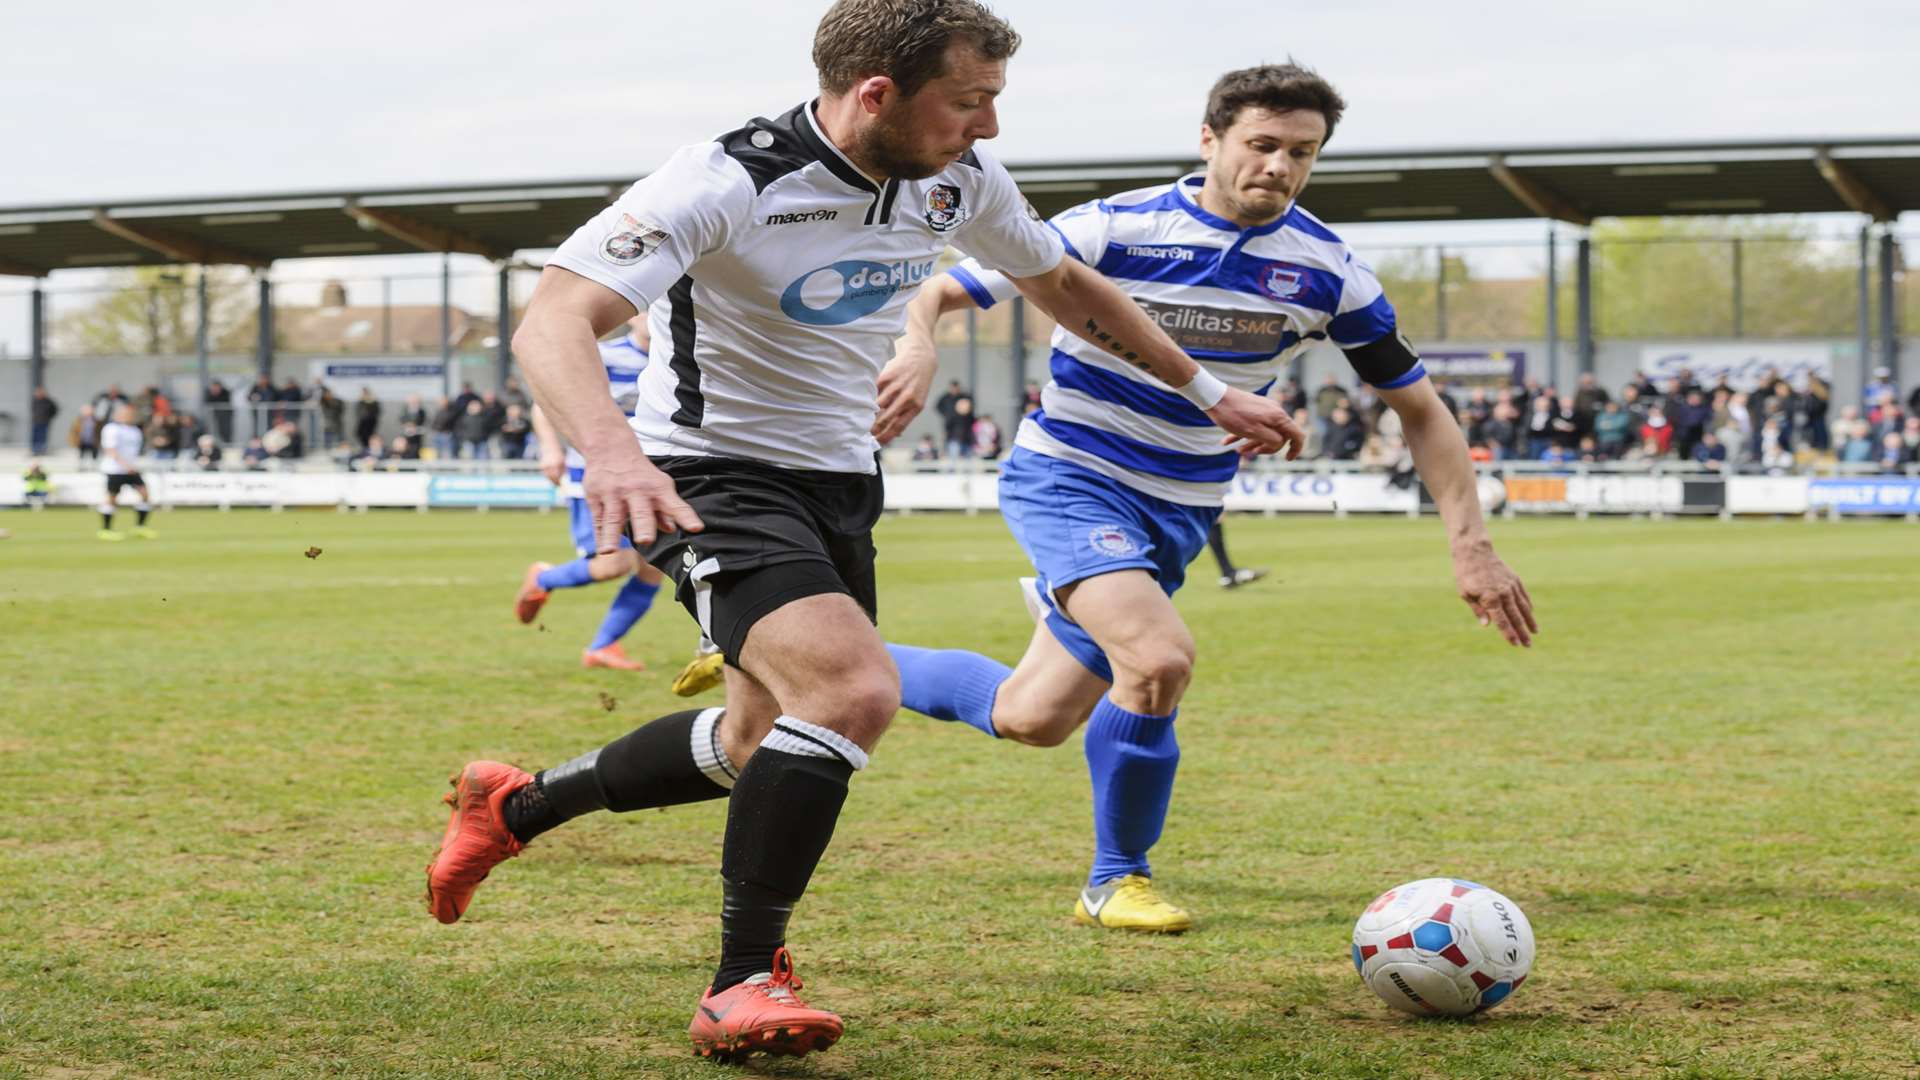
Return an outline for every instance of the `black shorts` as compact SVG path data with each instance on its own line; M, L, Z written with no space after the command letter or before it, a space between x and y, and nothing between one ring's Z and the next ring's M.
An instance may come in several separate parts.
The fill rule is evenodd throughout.
M110 500L116 497L121 489L128 487L144 488L146 483L142 475L137 472L122 474L106 474L106 486L107 496Z
M673 479L678 493L702 519L704 530L696 534L667 534L641 550L644 558L676 582L676 598L694 617L706 635L736 668L749 630L761 618L784 605L809 596L830 593L848 594L877 622L877 607L872 530L883 509L882 476L777 467L735 458L671 456L651 460Z

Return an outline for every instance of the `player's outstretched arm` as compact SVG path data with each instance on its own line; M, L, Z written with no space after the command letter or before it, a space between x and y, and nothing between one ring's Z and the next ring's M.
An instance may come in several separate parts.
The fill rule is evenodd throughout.
M1539 629L1525 585L1493 550L1480 509L1476 476L1461 430L1428 379L1421 378L1406 387L1379 390L1380 396L1398 415L1418 473L1432 495L1446 526L1459 593L1484 626L1495 625L1510 644L1527 647Z
M1157 378L1198 407L1231 437L1255 453L1284 453L1290 461L1298 456L1306 438L1281 406L1269 399L1228 387L1186 354L1119 289L1102 275L1074 259L1064 259L1051 272L1033 277L1013 279L1020 291L1068 330Z
M557 487L561 485L565 467L565 455L561 437L556 428L539 405L534 404L529 419L539 446L539 463L542 474Z
M941 316L976 304L962 285L944 273L923 285L908 306L906 330L896 343L896 353L880 374L877 385L877 413L870 433L884 446L896 438L924 408L939 365L934 331Z
M633 304L615 291L560 267L545 268L512 345L537 401L562 434L593 464L587 475L585 495L594 518L597 550L603 554L618 550L621 533L630 527L636 546L651 542L660 531L699 531L702 522L675 491L671 480L646 459L613 398L609 395L596 344L598 338L635 315Z

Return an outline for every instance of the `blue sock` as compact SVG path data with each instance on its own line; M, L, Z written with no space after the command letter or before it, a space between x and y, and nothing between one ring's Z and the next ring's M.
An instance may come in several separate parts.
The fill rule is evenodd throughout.
M902 706L937 719L964 722L992 736L998 737L990 719L998 689L1011 674L1013 669L989 658L962 650L935 650L889 643L887 647L901 672Z
M592 583L588 557L553 566L537 575L537 583L541 589L550 591L556 589L584 586Z
M636 576L629 579L615 597L590 648L597 650L621 639L648 611L659 589L659 585L645 582Z
M1166 716L1149 716L1124 711L1104 696L1091 714L1083 743L1092 781L1096 852L1088 884L1096 885L1127 874L1151 875L1146 853L1161 838L1180 756L1173 724L1178 711Z

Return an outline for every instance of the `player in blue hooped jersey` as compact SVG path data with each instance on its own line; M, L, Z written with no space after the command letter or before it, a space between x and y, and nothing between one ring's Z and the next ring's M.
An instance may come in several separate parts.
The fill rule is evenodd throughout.
M536 406L533 416L544 473L568 495L570 530L577 558L558 566L538 561L529 566L514 605L517 619L532 624L552 591L621 578L628 579L614 598L594 639L582 653L582 666L640 671L645 665L627 656L619 642L650 608L663 580L662 573L637 558L630 544L623 542L618 552L596 555L592 518L580 493L586 462L577 450L566 446L555 428ZM644 313L629 321L627 334L599 344L610 393L628 416L632 416L637 381L648 361L649 334Z
M1030 745L1056 746L1083 724L1094 799L1095 851L1074 915L1083 924L1147 931L1184 931L1192 918L1156 889L1147 856L1165 824L1179 755L1173 727L1195 660L1194 640L1170 600L1206 542L1241 457L1195 404L1091 342L1057 330L1041 409L1022 422L999 480L1002 514L1037 572L1022 582L1037 629L1017 668L972 652L892 645L907 708ZM1205 170L1170 183L1076 206L1052 220L1069 253L1113 279L1212 376L1230 387L1263 394L1295 352L1316 340L1330 340L1402 420L1408 446L1446 524L1459 593L1480 619L1520 646L1538 629L1525 588L1487 540L1465 441L1405 339L1376 278L1335 234L1295 202L1345 105L1329 83L1290 63L1230 72L1212 90L1200 138ZM877 437L891 440L922 407L936 367L932 330L940 315L972 305L984 308L1015 294L1007 277L969 260L923 289L910 308L907 333L881 379Z

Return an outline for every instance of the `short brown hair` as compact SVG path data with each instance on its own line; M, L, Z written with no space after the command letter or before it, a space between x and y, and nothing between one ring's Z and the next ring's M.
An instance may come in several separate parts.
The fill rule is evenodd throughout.
M1021 39L1008 23L976 0L837 0L818 24L812 53L823 92L842 94L862 79L876 75L888 76L908 98L945 72L945 54L954 39L968 39L989 61L1011 58Z
M1285 64L1261 66L1227 72L1217 81L1210 93L1204 119L1216 136L1224 134L1245 107L1258 107L1277 113L1296 110L1318 111L1325 120L1329 140L1347 105L1332 85L1312 70L1289 59Z

